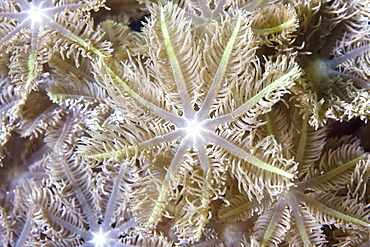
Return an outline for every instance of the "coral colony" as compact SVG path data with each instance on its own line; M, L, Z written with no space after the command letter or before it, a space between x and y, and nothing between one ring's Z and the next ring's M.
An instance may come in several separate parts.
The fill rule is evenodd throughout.
M196 246L200 247L267 246L370 246L370 150L368 121L370 113L370 0L160 0L0 0L0 126L0 246L85 246L100 247L123 246Z

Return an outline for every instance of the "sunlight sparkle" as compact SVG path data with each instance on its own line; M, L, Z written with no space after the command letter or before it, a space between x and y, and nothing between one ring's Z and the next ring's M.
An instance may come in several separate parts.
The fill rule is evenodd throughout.
M102 229L101 226L98 233L92 231L93 239L88 242L91 243L95 245L95 247L104 247L107 243L108 245L109 240L107 235L109 235L109 231L104 233Z
M32 6L32 8L28 11L28 15L31 20L32 24L36 24L37 22L37 24L41 23L43 18L41 17L44 15L37 6Z

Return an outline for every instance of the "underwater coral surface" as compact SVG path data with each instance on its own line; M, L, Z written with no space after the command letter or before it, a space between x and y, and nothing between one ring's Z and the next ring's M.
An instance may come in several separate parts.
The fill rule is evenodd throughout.
M43 246L84 246L101 247L124 246L196 246L200 247L269 246L312 246L363 247L370 246L370 142L370 0L364 0L30 0L0 0L0 247Z

